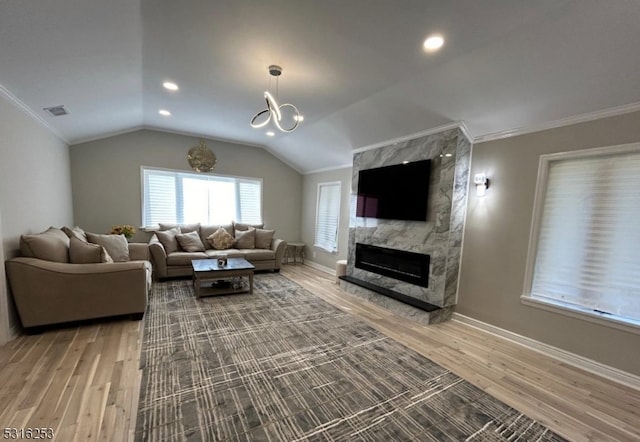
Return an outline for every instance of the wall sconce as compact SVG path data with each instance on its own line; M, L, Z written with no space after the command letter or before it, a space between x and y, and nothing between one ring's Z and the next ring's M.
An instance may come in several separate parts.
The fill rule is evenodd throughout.
M479 173L474 176L474 183L476 187L476 194L479 198L480 197L484 196L489 186L489 180L485 174L483 173Z

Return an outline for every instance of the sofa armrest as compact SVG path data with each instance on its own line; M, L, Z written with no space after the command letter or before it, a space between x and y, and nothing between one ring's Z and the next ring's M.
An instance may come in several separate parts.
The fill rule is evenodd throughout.
M167 255L163 245L158 239L156 234L153 234L150 240L148 245L150 254L156 278L164 278L168 276L167 265Z
M11 258L5 264L10 287L23 327L29 327L101 317L145 312L147 302L147 294L151 286L151 264L147 261L136 261L88 264L75 264L54 262L33 258Z
M275 262L274 269L280 269L283 257L286 249L287 243L285 240L279 239L273 239L271 246L271 248L275 253Z
M129 254L131 262L132 261L140 260L145 261L150 261L149 245L146 243L128 243L129 250Z

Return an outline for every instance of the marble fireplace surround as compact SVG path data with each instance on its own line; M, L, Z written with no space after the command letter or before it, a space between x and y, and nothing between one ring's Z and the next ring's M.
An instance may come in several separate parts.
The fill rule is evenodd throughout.
M340 284L347 292L365 298L399 314L410 317L424 323L436 323L450 318L456 301L461 255L461 249L469 181L471 149L471 144L459 127L354 154L352 174L352 188L354 192L358 185L358 174L360 170L431 158L431 172L427 218L427 222L369 219L350 217L347 277L355 278L381 288L439 307L436 312L425 312L371 290L363 288L343 280ZM364 244L431 255L428 287L422 287L354 267L356 242Z

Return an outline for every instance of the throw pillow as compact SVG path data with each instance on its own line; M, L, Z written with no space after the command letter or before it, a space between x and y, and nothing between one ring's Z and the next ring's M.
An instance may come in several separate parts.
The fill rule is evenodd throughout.
M236 231L246 231L250 229L248 228L263 229L264 225L265 224L256 224L238 223L234 222L233 224L235 232Z
M201 252L205 250L204 246L197 231L193 231L188 233L176 235L176 239L183 250L187 252Z
M21 254L26 257L36 258L48 261L67 263L69 262L69 239L66 234L59 229L51 227L46 231L38 234L28 235L22 235L20 239L20 244Z
M70 262L74 264L102 263L113 262L112 258L109 255L104 247L98 244L94 244L83 241L73 236L70 240L69 250Z
M115 262L125 262L130 260L129 255L128 243L124 235L102 234L97 234L86 232L87 238L90 243L100 245L104 247L106 251L113 260Z
M207 239L213 248L220 250L229 249L233 246L234 240L233 236L224 228L220 226L214 233L207 237Z
M186 233L194 231L198 231L200 228L200 223L186 224L164 223L159 223L160 230L163 231L179 228L181 233Z
M235 235L236 238L235 243L235 247L239 249L255 249L256 229L251 227L245 231L236 230Z
M156 236L163 246L167 255L171 253L179 251L180 247L176 237L178 234L182 234L180 228L176 227L169 230L163 231L159 231L155 232Z
M275 230L271 230L255 229L255 248L262 249L271 249L271 245L273 237Z
M73 227L68 227L66 226L61 229L70 239L75 237L76 238L86 243L88 242L87 239L85 231L81 228L77 226Z
M200 225L200 236L203 243L208 250L214 247L210 242L208 238L212 235L221 227L225 229L232 237L234 232L233 230L233 226L231 223L227 225Z

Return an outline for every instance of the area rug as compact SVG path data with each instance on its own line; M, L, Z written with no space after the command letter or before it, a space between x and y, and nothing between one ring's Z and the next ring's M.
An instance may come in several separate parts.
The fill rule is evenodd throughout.
M155 284L145 322L141 361L143 373L135 438L139 441L483 441L558 441L565 440L542 425L494 398L447 370L390 338L351 315L322 300L292 281L278 274L256 274L254 295L242 294L195 299L190 281L173 281Z

